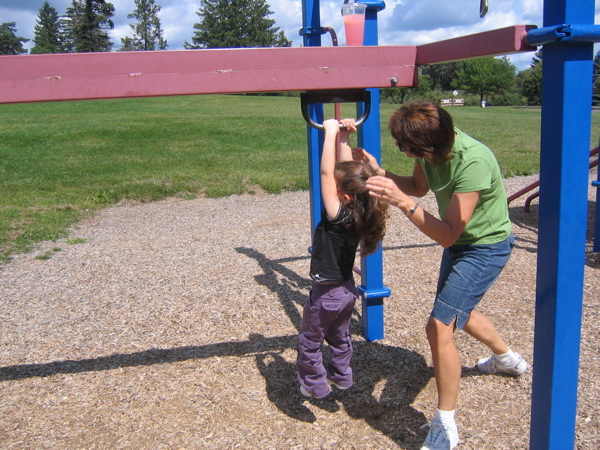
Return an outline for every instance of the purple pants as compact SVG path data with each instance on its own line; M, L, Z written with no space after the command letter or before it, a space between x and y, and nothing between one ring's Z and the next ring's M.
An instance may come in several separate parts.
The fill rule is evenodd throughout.
M297 362L298 381L310 393L317 398L322 398L329 394L331 390L326 379L342 387L347 388L353 385L352 372L350 365L353 352L349 326L357 295L354 279L350 279L342 283L330 284L313 283L310 294L306 301L303 312L302 327L299 336ZM330 345L328 362L324 366L322 350L324 340Z

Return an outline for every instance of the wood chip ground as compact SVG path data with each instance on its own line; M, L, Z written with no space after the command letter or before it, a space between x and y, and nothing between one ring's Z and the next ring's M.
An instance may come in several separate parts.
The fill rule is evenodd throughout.
M219 199L169 200L137 205L125 204L105 209L73 228L68 239L44 243L33 253L18 256L0 268L0 448L89 449L418 449L427 432L421 428L432 416L437 398L424 326L432 304L441 249L412 226L398 211L393 211L384 245L384 281L393 293L385 302L385 339L367 343L361 333L361 306L358 302L353 319L355 387L320 401L307 401L299 394L294 365L301 310L309 289L307 248L310 244L308 192L291 192L278 195L243 195ZM472 367L488 350L460 331L457 338L463 368L457 416L462 449L528 449L533 368L520 378L483 375ZM507 267L481 305L511 346L532 363L538 222L537 200L528 214L523 212L524 197L510 204L517 246ZM576 449L600 449L600 314L600 254L591 252L595 192L589 188L590 224L586 252L576 439ZM538 177L516 177L505 180L509 195L534 181ZM421 203L429 212L437 212L432 197ZM49 252L50 260L35 258Z

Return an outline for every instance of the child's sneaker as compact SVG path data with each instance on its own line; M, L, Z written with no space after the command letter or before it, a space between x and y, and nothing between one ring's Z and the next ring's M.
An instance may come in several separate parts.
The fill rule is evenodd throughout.
M301 385L300 387L300 391L302 395L308 398L313 398L314 396L307 391L304 387L304 386Z
M313 398L320 399L324 398L331 393L331 390L321 397L318 397L312 394L306 390L304 386L300 385L300 391L303 396L307 398Z
M459 438L457 428L455 422L451 425L443 424L439 419L434 419L431 423L424 426L423 429L429 425L430 429L426 439L421 448L421 450L452 450L459 444Z
M499 361L495 354L487 358L480 359L477 364L478 369L483 372L488 374L505 373L517 376L522 375L528 368L527 362L518 353L514 353L517 357L516 362L510 365L505 365Z

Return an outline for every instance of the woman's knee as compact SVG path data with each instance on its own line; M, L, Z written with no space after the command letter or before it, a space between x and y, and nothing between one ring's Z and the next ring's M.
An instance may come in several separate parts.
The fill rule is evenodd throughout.
M437 343L435 344L443 343L447 341L452 341L453 338L454 326L456 319L453 320L450 324L446 324L431 316L430 316L428 321L425 327L426 334L429 342L432 344Z

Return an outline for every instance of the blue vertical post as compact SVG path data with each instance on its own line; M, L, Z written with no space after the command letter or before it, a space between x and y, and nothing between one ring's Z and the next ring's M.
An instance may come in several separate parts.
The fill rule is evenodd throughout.
M531 449L574 449L583 289L587 214L588 170L590 141L593 43L559 39L543 46L542 117L540 176L539 232L538 245L533 384L530 442ZM594 0L544 0L544 28L564 24L594 24Z
M596 188L596 208L595 223L593 249L594 252L600 252L600 165L598 165L597 180L592 182L592 186ZM600 150L597 156L600 162Z
M361 283L359 287L362 297L363 314L362 325L363 334L368 341L384 338L383 317L383 298L390 296L390 290L383 285L382 254L381 246L376 253L361 260ZM311 230L313 234L318 223L323 206L321 197L320 174L320 155L322 151L323 139L323 132L307 125L309 177L311 213ZM368 147L369 151L380 161L381 160L379 96L379 89L371 89L371 96L372 106L369 117L360 128L358 136L360 146ZM319 0L303 0L302 4L303 26L301 33L303 37L304 46L320 46L322 31L320 21ZM378 45L377 12L385 8L384 1L366 1L367 8L365 26L365 45ZM322 104L308 104L311 119L318 123L322 123L324 118L324 109ZM357 109L357 117L361 117L363 113L361 104Z
M598 176L597 174L598 179L591 184L596 188L596 205L595 228L594 235L593 252L600 252L600 165L598 171ZM600 153L598 157L600 161Z
M384 298L390 296L391 292L383 283L383 257L380 243L378 250L373 254L361 259L361 284L359 288L362 299L362 329L364 337L368 341L384 339ZM367 149L381 164L380 95L379 89L369 89L371 96L371 108L369 117L364 123L358 133L358 145ZM364 45L378 46L378 30L377 13L385 8L385 1L360 1L367 5L365 21L365 30ZM363 104L357 104L357 118L363 115Z
M311 235L312 235L320 219L320 215L323 208L323 204L320 193L320 156L322 149L324 136L323 131L319 130L307 125L307 141L308 151L309 181L311 229ZM320 21L320 5L319 0L302 0L302 12L303 28L299 31L303 37L303 44L305 47L314 46L321 46L321 39L322 31ZM310 117L317 123L323 123L324 112L324 108L322 104L308 104Z

